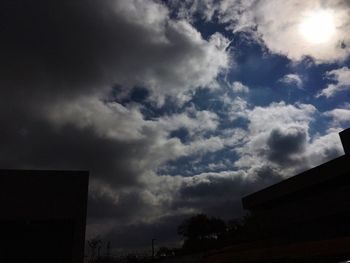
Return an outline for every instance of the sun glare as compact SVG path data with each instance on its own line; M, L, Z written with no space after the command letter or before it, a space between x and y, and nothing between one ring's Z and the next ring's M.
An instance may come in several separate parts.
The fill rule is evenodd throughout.
M319 44L327 42L330 40L335 31L335 27L333 15L331 11L327 10L316 11L311 13L306 16L300 24L299 27L300 32L305 39L307 41L313 44Z

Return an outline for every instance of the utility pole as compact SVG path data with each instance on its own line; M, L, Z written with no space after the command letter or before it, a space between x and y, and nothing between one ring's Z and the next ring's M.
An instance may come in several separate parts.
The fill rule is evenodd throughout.
M111 242L109 241L108 240L106 248L107 250L106 255L108 259L110 256L110 254Z
M154 251L155 253L154 246L154 241L157 240L153 238L152 241L152 259L154 260L155 254Z
M98 247L98 258L100 258L100 254L101 246L100 244Z

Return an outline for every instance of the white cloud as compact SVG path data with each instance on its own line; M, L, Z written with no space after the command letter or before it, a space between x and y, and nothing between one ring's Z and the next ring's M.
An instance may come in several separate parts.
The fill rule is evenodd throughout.
M219 117L214 113L206 110L200 111L192 107L185 109L182 113L167 115L149 120L145 120L141 112L141 108L135 104L126 105L124 106L116 102L105 102L97 97L93 96L86 96L76 100L62 102L52 106L47 111L46 119L57 128L61 130L68 126L75 127L82 131L93 131L98 138L102 138L109 139L113 141L133 144L135 143L141 147L144 154L140 159L141 152L130 152L125 157L129 159L125 163L131 162L132 169L138 170L141 175L156 171L158 167L164 164L169 160L173 160L179 157L214 152L221 149L227 145L234 143L232 139L228 139L217 136L204 136L206 132L215 131L219 123ZM188 132L189 138L188 142L184 144L177 138L170 138L170 133L174 131L183 128Z
M249 91L249 87L246 86L240 82L236 81L234 82L230 85L232 90L233 91L237 93L248 93Z
M163 130L168 132L176 130L182 128L186 128L188 132L189 132L191 136L200 134L207 131L211 131L216 129L218 125L219 117L214 113L206 110L200 111L196 110L194 107L190 107L183 112L178 114L174 114L169 116L165 116L157 119L156 125L158 130Z
M238 118L246 118L246 116L248 108L248 104L246 100L240 97L237 97L233 99L229 96L226 93L221 99L226 106L226 110L230 120L232 121Z
M297 173L322 163L338 156L342 153L339 138L336 131L331 130L326 134L322 136L318 135L312 136L309 129L310 125L315 119L317 112L316 108L309 104L301 104L289 105L283 102L278 103L272 103L266 107L255 107L252 109L246 108L241 113L249 122L247 131L240 147L234 149L239 156L238 160L234 163L235 167L246 171L248 175L254 175L253 170L264 167L268 167L283 176L291 176Z
M337 69L326 72L326 77L336 82L335 84L330 84L316 95L316 97L319 97L324 96L328 98L329 98L333 96L341 91L350 89L350 69L347 67L344 67Z
M258 26L258 31L269 49L274 52L283 54L294 60L299 60L306 55L311 56L318 62L325 62L330 61L345 60L349 54L349 48L342 48L341 43L350 41L350 39L347 33L350 29L348 23L349 19L347 13L347 9L338 7L336 1L328 1L324 3L318 0L308 1L297 0L285 1L271 0L273 1L260 1L254 8L250 10L252 19L255 19ZM326 41L322 43L312 43L307 40L300 31L300 25L313 13L322 12L322 10L328 10L333 17L334 23L333 27L335 31L333 35ZM314 31L318 30L316 27Z
M159 3L148 1L116 1L115 9L117 16L123 17L126 21L139 27L144 31L146 37L131 52L136 52L136 54L125 58L126 68L130 71L125 71L121 68L123 75L119 74L116 82L127 86L140 85L146 86L151 92L151 98L159 105L163 104L166 96L170 96L176 99L180 102L189 99L187 92L201 86L213 86L216 76L221 72L230 66L230 59L226 49L230 41L219 33L213 34L208 40L204 40L199 32L189 23L185 20L172 20L169 16L169 12L165 6ZM123 59L119 61L123 64Z
M138 107L134 105L128 108L116 102L104 102L97 97L93 96L89 97L82 97L78 100L68 101L51 106L47 111L49 121L60 127L64 125L72 125L82 129L92 129L96 132L98 136L121 140L133 140L143 138L142 129L146 122L140 112Z
M169 13L168 9L164 6L153 1L149 0L140 1L134 0L127 1L114 1L112 7L117 15L122 15L128 22L136 24L161 35L163 34L163 29L165 25L166 19L168 17Z
M343 154L344 154L343 148L338 133L343 129L337 128L333 128L328 130L326 134L322 136L318 135L315 136L306 149L305 156L307 156L306 160L311 168L312 167L319 165L325 162L335 158Z
M202 39L199 33L190 24L185 21L179 21L175 22L168 22L165 34L169 42L160 46L159 51L163 53L174 54L173 58L168 60L163 58L155 63L153 68L148 66L145 71L140 74L133 77L134 81L145 84L152 92L151 96L161 104L166 96L171 96L181 101L188 90L193 90L198 87L211 86L218 74L230 66L229 56L226 50L228 44L228 40L218 33L212 35L208 41Z
M338 108L330 111L325 112L324 115L333 119L333 126L337 126L336 127L343 125L347 125L350 124L350 110L348 109L344 109Z
M286 84L291 85L293 85L297 87L298 88L302 88L303 84L303 82L299 75L295 74L288 74L284 76L283 76L279 81Z
M281 126L288 127L289 125L307 127L310 122L314 119L313 115L316 111L316 109L313 105L307 104L294 104L296 105L287 104L284 102L277 103L272 103L267 107L255 107L253 110L249 111L247 116L250 121L249 129L252 133L256 134L276 128Z
M252 0L247 1L229 0L214 1L212 0L204 0L202 1L187 1L187 6L190 6L187 17L191 14L200 13L205 19L210 20L217 16L222 23L228 23L233 32L244 31L252 33L258 41L262 40L270 51L288 56L292 60L298 61L305 56L311 56L319 63L333 61L344 61L350 53L350 37L348 33L350 30L350 26L348 13L350 7L345 1L339 0L310 0L306 1L302 0L291 0L287 1L271 0L267 1L261 0L256 1ZM311 17L321 17L318 23L311 23L314 28L310 29L310 23L307 23ZM330 21L320 29L318 27L320 23L325 23L326 20ZM329 34L324 34L327 27ZM323 20L321 14L325 14Z

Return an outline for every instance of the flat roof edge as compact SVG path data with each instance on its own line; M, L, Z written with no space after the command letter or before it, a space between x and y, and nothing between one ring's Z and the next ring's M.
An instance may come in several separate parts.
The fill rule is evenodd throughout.
M41 169L0 169L0 173L5 173L9 174L14 173L12 174L19 173L26 173L45 174L49 173L50 174L89 174L89 170L78 169L76 170L67 170Z
M330 170L335 166L349 163L349 155L343 155L339 157L329 161L305 171L270 186L248 195L242 198L242 204L244 209L249 209L265 203L274 199L280 197L290 194L303 189L309 186L315 185L323 182L338 176L331 173L326 173ZM350 165L349 168L350 171Z

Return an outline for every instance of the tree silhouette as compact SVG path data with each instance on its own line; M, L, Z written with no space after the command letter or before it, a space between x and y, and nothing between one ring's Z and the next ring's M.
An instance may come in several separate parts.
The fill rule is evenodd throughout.
M182 235L184 237L190 239L202 239L206 237L210 232L210 226L209 219L206 215L202 214L197 215L185 220L179 225L178 230L178 234Z
M90 249L90 257L89 262L94 262L97 257L96 254L100 248L102 243L102 240L98 237L91 239L87 241L88 245Z
M157 258L164 257L168 257L173 256L175 255L174 250L167 247L163 247L165 246L161 247L160 247L157 252L156 255Z
M216 218L211 218L209 223L210 227L210 233L212 236L213 237L217 239L226 232L227 228L226 224L222 219Z
M183 248L189 251L196 251L203 250L214 247L218 244L217 240L226 232L226 225L224 221L218 218L210 218L204 214L199 214L194 216L183 221L178 227L178 234L184 237L184 241Z

